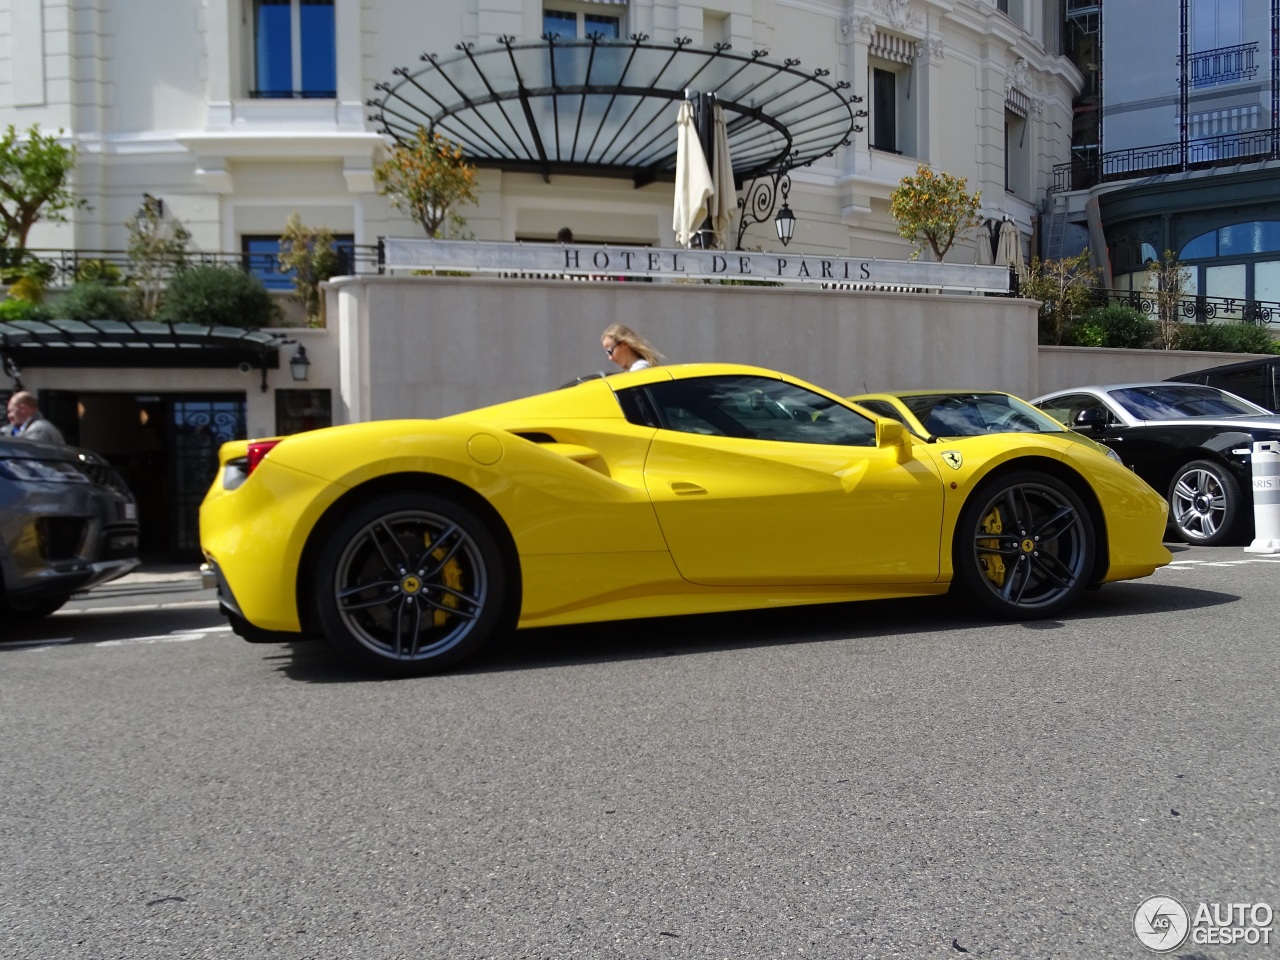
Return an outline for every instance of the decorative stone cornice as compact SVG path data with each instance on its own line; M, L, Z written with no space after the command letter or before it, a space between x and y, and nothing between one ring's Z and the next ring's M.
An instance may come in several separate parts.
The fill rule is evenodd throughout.
M946 50L944 39L941 34L931 33L916 43L917 57L921 62L938 62L944 59Z
M842 17L839 21L842 41L848 42L856 37L868 38L876 33L876 21L869 15L863 14L855 17Z
M1030 63L1024 58L1018 58L1009 70L1007 76L1006 91L1007 97L1014 88L1025 96L1030 88L1031 80Z
M897 32L907 34L917 34L923 29L924 19L921 14L914 12L911 8L910 0L874 0L874 7L877 12L888 21L888 27Z

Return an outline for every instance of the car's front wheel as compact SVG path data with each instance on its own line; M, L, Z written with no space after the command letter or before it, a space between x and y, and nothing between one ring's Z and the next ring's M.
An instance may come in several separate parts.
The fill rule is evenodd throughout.
M1206 460L1196 460L1181 467L1174 476L1169 489L1170 519L1179 537L1187 543L1211 546L1226 543L1234 536L1239 520L1242 496L1238 483L1228 470L1220 464Z
M474 653L506 622L510 578L497 543L487 524L471 510L448 497L407 492L379 496L353 510L330 532L317 557L316 611L326 639L347 657L365 667L394 675L417 675L443 669Z
M1074 602L1086 586L1095 561L1096 535L1092 519L1078 495L1065 483L1048 474L1027 470L1006 474L982 485L970 498L962 512L956 528L953 550L955 586L976 607L1005 619L1032 619L1054 615Z
M8 622L16 624L31 623L49 616L64 606L70 598L68 595L31 602L20 602L0 600L0 612Z

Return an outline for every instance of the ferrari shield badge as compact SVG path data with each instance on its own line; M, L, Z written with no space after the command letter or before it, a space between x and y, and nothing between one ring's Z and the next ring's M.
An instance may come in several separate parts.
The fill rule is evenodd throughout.
M954 450L946 450L941 452L941 459L951 467L958 470L962 466L963 460L962 454L958 451Z

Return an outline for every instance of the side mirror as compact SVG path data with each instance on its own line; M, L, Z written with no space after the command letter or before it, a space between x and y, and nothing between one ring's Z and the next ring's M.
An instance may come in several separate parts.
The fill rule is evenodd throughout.
M1073 420L1073 428L1079 432L1088 434L1104 432L1107 423L1107 416L1102 409L1095 407L1080 411Z
M900 463L907 455L907 451L910 445L905 426L896 420L880 418L876 422L876 439L877 447L882 449L896 447L898 451L898 459Z

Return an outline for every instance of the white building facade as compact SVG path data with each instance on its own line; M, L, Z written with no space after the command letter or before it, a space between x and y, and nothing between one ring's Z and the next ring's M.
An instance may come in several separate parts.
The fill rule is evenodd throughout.
M550 30L566 35L649 36L656 42L729 43L735 51L767 50L771 60L795 59L849 83L868 111L850 145L814 165L793 171L790 202L799 219L794 243L810 251L856 256L905 257L910 253L888 214L888 193L920 162L964 177L982 193L984 214L1013 218L1029 243L1037 202L1049 188L1053 165L1069 158L1072 101L1081 76L1059 52L1062 23L1059 0L708 0L697 2L650 0L174 0L0 0L0 121L61 132L80 152L74 187L91 205L65 226L40 224L29 239L31 248L118 250L126 245L124 223L148 193L191 230L196 250L231 252L265 249L279 235L291 211L358 244L418 232L376 193L372 173L386 149L366 103L399 66L419 66L422 53L453 54L457 44L495 45L502 36L531 40ZM550 239L566 224L582 239L673 246L671 185L587 176L552 176L485 168L479 178L479 204L461 210L477 240ZM778 243L768 222L748 229L743 246L770 248Z

